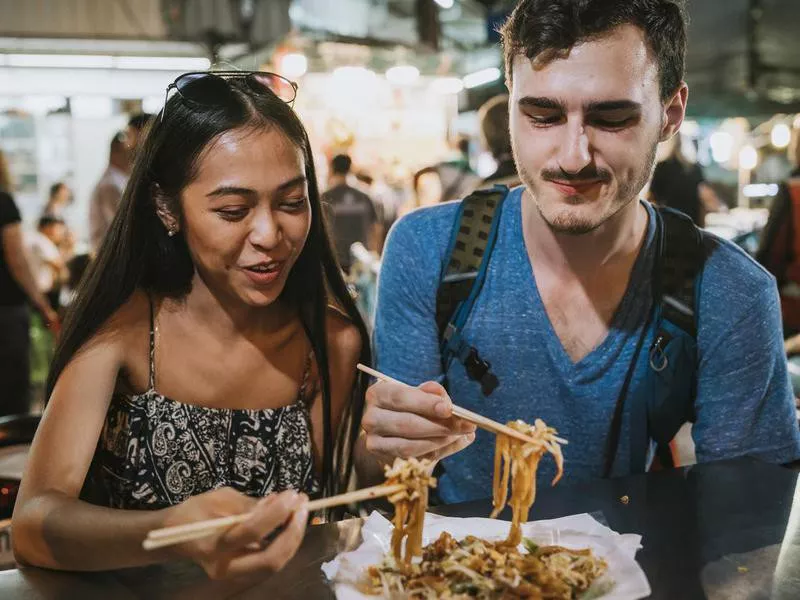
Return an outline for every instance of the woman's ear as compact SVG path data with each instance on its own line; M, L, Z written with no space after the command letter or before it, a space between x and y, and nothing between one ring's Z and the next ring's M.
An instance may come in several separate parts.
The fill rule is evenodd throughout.
M175 200L165 193L159 185L154 183L152 187L152 195L155 205L157 214L162 223L167 230L169 236L171 237L177 233L180 228L176 208L176 204Z

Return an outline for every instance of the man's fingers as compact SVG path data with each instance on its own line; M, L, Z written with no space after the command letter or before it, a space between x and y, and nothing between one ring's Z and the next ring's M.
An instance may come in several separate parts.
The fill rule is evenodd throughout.
M393 437L367 436L365 441L367 450L371 453L377 455L406 458L413 457L419 457L430 454L455 442L464 436L460 434L425 440L411 440L403 438Z
M437 419L449 418L452 414L452 404L449 397L427 392L420 388L413 388L393 383L379 382L368 389L367 399L370 404L384 409L399 412L410 412L426 418ZM433 389L427 386L426 389Z
M368 434L389 437L401 437L409 439L428 439L463 433L468 433L474 430L474 426L464 421L456 419L436 419L432 420L412 413L391 411L373 406L367 410L362 420L362 427Z
M475 433L471 433L469 434L461 435L454 441L447 445L436 450L429 454L422 457L435 461L437 461L459 452L471 444L475 439Z

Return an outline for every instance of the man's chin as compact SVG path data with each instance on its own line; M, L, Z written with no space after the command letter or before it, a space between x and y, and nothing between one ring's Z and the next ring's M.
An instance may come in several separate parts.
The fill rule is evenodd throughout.
M586 214L591 211L584 210L589 207L577 205L572 207L563 207L559 210L551 212L546 212L540 209L540 213L543 219L548 226L554 233L575 236L588 234L595 230L602 224L604 220L596 215Z
M589 234L597 229L601 224L584 220L569 218L559 218L552 220L545 218L545 222L554 233L565 235L577 236Z

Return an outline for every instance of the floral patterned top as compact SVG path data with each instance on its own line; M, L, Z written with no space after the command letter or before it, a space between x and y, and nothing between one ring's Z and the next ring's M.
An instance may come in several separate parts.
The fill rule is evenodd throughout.
M218 409L176 402L158 393L155 388L155 330L151 304L149 390L141 395L116 394L112 399L91 465L80 497L95 504L122 509L159 509L180 503L198 494L227 485L255 498L287 489L300 490L312 496L319 495L320 483L315 474L309 411L309 380L311 357L307 360L298 396L293 404L273 409Z

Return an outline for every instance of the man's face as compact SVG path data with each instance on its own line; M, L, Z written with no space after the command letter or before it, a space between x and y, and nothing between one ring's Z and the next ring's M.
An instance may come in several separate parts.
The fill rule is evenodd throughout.
M643 32L632 24L616 28L602 37L575 45L567 55L536 67L522 54L513 61L513 81L510 100L510 129L514 154L520 175L544 219L555 232L583 235L596 229L637 197L650 176L657 144L677 131L684 114L686 91L685 85L666 106L660 101L658 64L647 48Z

